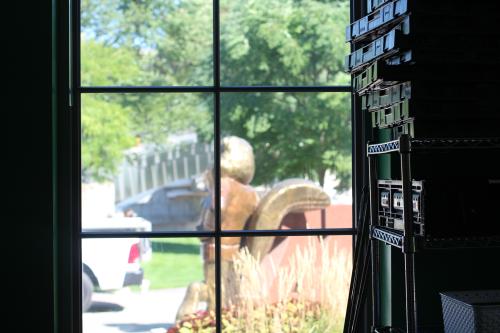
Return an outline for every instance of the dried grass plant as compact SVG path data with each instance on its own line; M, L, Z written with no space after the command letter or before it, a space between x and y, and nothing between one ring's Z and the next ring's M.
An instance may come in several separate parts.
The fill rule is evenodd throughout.
M350 254L344 250L339 250L334 243L322 238L309 237L305 247L297 246L288 263L278 268L271 260L270 270L264 270L259 258L253 257L245 247L235 257L232 265L223 265L224 269L222 273L224 294L221 324L223 333L332 333L341 332L347 303L352 263ZM184 319L169 329L167 333L215 333L215 314L211 311L200 311ZM270 295L270 290L276 286L271 277L277 277L277 300Z
M269 292L270 288L269 273L264 271L259 259L252 256L244 247L234 259L233 266L230 272L223 272L227 275L226 292L226 302L229 306L230 316L223 320L224 332L230 333L235 332L257 333L302 332L313 333L340 332L342 328L347 302L352 263L351 257L347 251L339 249L334 243L322 238L308 237L308 244L304 247L297 247L290 259L289 265L279 268L271 261L272 275L277 276L278 282L278 302L269 303Z

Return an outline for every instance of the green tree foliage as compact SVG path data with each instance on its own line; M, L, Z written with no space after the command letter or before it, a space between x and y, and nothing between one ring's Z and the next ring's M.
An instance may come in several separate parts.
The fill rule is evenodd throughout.
M344 40L344 28L348 23L348 1L288 0L228 1L224 2L222 22L221 60L222 78L225 84L282 85L325 85L348 84L350 79L343 71L343 58L349 52ZM224 95L221 129L228 134L234 134L247 138L255 148L257 161L256 183L266 183L277 179L306 176L322 182L327 169L333 170L341 181L340 188L349 188L350 177L351 129L349 95L338 93L275 93L271 94Z
M212 43L212 1L206 0L83 0L82 11L82 81L84 85L211 85L213 64ZM342 70L344 56L348 51L344 38L344 29L348 22L348 0L222 0L221 5L221 80L224 85L325 85L348 84L350 79ZM333 170L341 180L340 188L348 188L350 177L350 109L348 93L296 93L240 94L228 93L222 96L221 128L224 135L237 135L248 139L255 148L257 163L256 185L280 179L305 176L322 182L326 170ZM168 94L135 94L127 96L88 96L96 99L95 104L121 113L127 126L108 128L108 132L115 131L123 145L110 145L105 150L85 145L96 144L99 140L84 141L82 150L101 155L92 161L96 166L93 171L96 176L101 169L111 171L119 158L105 163L103 159L118 155L130 138L139 134L145 141L161 144L168 134L183 131L196 131L204 141L213 139L211 98L203 94L172 95ZM84 124L84 130L93 131L91 123Z
M189 18L205 12L202 16L210 18L209 1L193 0L183 2L167 1L83 0L82 5L82 86L97 86L206 84L211 72L211 32L203 34L207 27L207 21L197 21L199 25L197 32L192 30L193 24ZM112 178L118 164L123 158L123 152L136 143L131 138L140 137L142 142L160 146L165 144L168 135L191 131L197 132L201 140L210 141L213 136L212 114L211 110L212 96L205 94L90 94L85 96L82 106L82 170L85 178L99 181ZM111 114L116 116L113 122L108 119Z
M133 134L131 133L132 125L130 120L131 110L115 96L85 95L82 99L82 115L81 119L82 127L82 174L85 180L92 179L99 181L111 178L119 162L123 157L123 151L134 144ZM106 46L96 40L83 38L82 43L82 85L107 85L130 78L136 77L139 71L134 55L127 49Z
M345 40L345 27L349 22L349 2L345 0L322 1L318 0L248 0L242 1L222 0L221 33L221 58L222 80L224 84L283 85L304 85L349 84L349 76L343 73L343 60L349 50Z
M135 76L130 76L120 81L108 82L117 85L129 85L133 84L152 85L212 85L212 1L205 0L82 0L82 30L87 37L95 39L107 46L130 50L135 54L135 60L140 66L140 73Z
M123 158L122 154L124 149L131 147L134 142L134 138L131 134L131 123L129 118L130 110L124 108L121 104L101 98L96 98L93 96L85 96L82 100L82 108L86 112L82 112L82 174L85 179L93 179L99 181L107 179L111 177L116 168L117 163Z

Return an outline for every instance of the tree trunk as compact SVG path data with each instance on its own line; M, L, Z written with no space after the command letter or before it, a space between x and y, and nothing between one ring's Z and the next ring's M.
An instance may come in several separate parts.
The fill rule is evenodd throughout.
M324 185L325 177L327 169L325 168L318 168L317 171L319 182L322 188Z

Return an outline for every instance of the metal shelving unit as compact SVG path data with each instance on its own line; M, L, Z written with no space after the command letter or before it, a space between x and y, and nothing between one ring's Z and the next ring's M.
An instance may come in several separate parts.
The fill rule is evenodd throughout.
M415 241L413 225L411 193L412 189L412 182L410 166L411 138L407 135L403 135L397 140L379 144L368 144L367 150L369 173L370 211L370 223L371 235L370 240L371 246L373 317L374 332L379 330L380 322L380 305L379 276L380 278L379 265L380 258L377 241L381 240L391 245L402 249L404 255L405 277L406 309L407 333L415 333L417 329L416 296L415 281L415 263L414 258L415 250ZM378 224L378 209L377 178L376 156L380 154L395 153L399 153L401 167L403 198L403 211L404 229L402 233L385 228L381 228Z
M417 327L417 296L415 284L415 255L418 251L441 249L500 247L500 226L490 222L492 214L490 207L494 207L500 191L489 180L500 182L496 166L489 163L490 151L500 152L500 141L497 125L500 120L498 105L494 96L500 81L499 77L500 63L492 55L497 53L496 47L488 48L489 40L500 35L490 23L497 19L499 13L488 10L487 0L472 7L467 1L448 0L437 2L409 0L366 0L363 10L346 29L346 41L351 43L351 53L345 57L345 70L351 73L353 90L360 99L362 116L371 123L372 137L383 136L387 142L376 141L367 144L369 196L369 226L367 230L372 270L372 333L402 332L401 328L381 326L380 264L383 260L379 252L380 242L402 250L404 260L406 323L405 332L413 333L429 324L426 320L431 317L431 326L436 323L435 318L423 312ZM377 161L379 155L398 154L400 171L393 174L396 179L378 179ZM457 42L456 36L460 36L460 52L452 52ZM463 177L459 168L475 170ZM463 52L468 44L474 45L472 53ZM469 152L469 160L463 161L462 150ZM460 203L466 203L460 211L453 206ZM436 301L432 300L426 306L431 305L436 312ZM429 295L422 291L418 295L423 298ZM417 153L422 153L419 159L412 160ZM466 20L477 24L463 24Z
M500 246L500 236L463 238L429 239L415 235L414 230L412 195L412 186L411 163L412 154L432 150L442 150L447 151L457 149L463 150L490 149L500 149L500 138L430 139L412 139L408 134L402 134L398 140L375 144L368 144L367 149L369 172L370 209L370 237L371 247L373 314L374 332L391 332L391 328L379 328L380 309L379 298L379 265L380 259L377 242L382 242L402 250L404 258L406 306L406 332L411 333L417 332L417 311L415 277L415 253L420 250L446 247L450 248L461 247L483 247ZM377 155L398 153L400 157L400 163L402 180L404 230L401 231L385 227L379 225L379 197L377 187Z

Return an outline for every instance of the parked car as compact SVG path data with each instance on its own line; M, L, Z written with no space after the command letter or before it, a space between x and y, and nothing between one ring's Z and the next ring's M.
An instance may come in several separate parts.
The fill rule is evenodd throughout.
M202 200L209 195L207 191L199 188L194 179L184 179L175 181L167 185L146 191L120 202L116 206L116 211L126 215L139 216L151 222L153 231L182 230L194 230L199 222L202 205Z
M92 303L93 290L109 291L116 290L131 285L141 285L143 281L143 271L141 267L142 262L150 260L152 255L152 249L148 238L109 238L103 239L83 238L82 243L82 311L87 311ZM82 223L84 232L112 232L151 231L151 223L139 217L131 217L115 216L104 218L95 218Z

